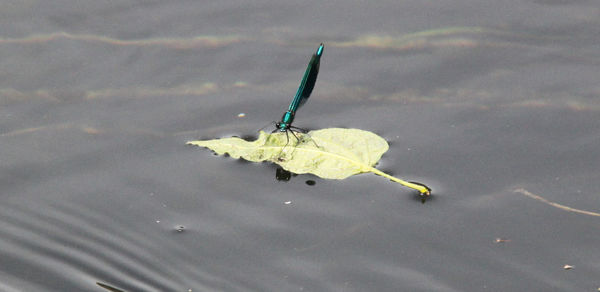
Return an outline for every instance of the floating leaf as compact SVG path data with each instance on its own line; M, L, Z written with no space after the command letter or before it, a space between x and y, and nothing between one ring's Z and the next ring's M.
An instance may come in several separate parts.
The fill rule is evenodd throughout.
M220 155L227 153L234 158L241 158L254 162L269 161L277 164L286 170L297 174L310 173L326 179L343 179L355 174L371 172L419 191L422 195L429 195L430 190L423 185L404 181L382 172L374 167L381 157L389 148L388 144L383 138L371 132L357 129L330 128L310 132L306 134L278 132L270 134L261 131L257 140L249 142L239 138L228 138L200 141L191 141L186 144L209 148Z

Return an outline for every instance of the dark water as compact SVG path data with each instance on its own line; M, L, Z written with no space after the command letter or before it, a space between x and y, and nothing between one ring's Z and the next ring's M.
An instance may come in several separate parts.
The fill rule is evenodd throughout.
M82 3L74 1L3 1L0 6L0 291L196 291L596 291L600 286L600 171L599 5L593 1L539 1L449 2L251 2L135 1ZM337 181L299 174L287 182L276 182L274 165L241 162L184 144L190 139L256 135L256 130L281 116L293 96L308 59L320 42L326 43L319 78L310 101L299 111L294 124L309 128L348 127L374 131L392 144L377 167L402 178L423 182L433 188L433 198L423 205L412 191L369 173Z

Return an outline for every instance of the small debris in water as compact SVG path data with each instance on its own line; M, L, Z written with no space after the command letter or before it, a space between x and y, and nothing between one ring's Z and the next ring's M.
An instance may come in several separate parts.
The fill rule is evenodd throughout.
M570 270L574 268L574 266L566 264L563 268L566 270Z
M316 184L317 183L313 180L307 180L306 183L307 185L312 186Z
M242 118L246 116L246 114L244 113L239 113L237 116L240 118Z
M97 285L109 291L114 292L124 292L124 291L108 285L103 283L97 282L96 283Z
M287 201L283 203L286 205L290 205L291 203L291 201Z
M497 238L496 237L495 242L498 243L510 242L512 240L508 239L501 238Z

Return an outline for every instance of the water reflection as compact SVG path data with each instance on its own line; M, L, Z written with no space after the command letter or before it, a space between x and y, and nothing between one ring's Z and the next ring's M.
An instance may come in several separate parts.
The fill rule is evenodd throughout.
M292 173L286 170L281 167L277 167L275 175L275 179L278 181L282 181L285 182L289 181L292 175Z

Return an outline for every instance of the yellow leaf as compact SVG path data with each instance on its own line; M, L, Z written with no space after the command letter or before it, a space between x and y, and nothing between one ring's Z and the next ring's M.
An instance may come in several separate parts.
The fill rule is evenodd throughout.
M234 158L241 158L254 162L268 161L278 164L284 169L297 174L310 173L326 179L343 179L358 173L372 172L396 182L419 191L422 195L429 195L430 190L423 185L407 182L384 173L374 167L381 157L389 148L388 144L383 138L371 132L357 129L330 128L310 132L306 134L278 132L270 134L261 131L257 140L249 142L239 138L228 138L200 141L191 141L186 144L209 148L220 155L227 153Z

